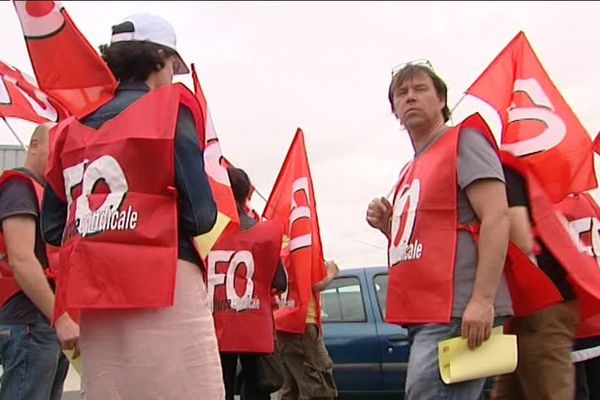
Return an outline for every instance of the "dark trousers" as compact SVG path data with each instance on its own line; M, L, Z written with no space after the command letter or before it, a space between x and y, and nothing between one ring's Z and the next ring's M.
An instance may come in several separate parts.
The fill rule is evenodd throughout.
M579 313L576 301L569 301L550 306L525 317L516 317L511 322L511 333L517 334L518 362L516 370L512 373L497 377L492 396L492 400L572 400L575 392L575 375L571 355L573 345L579 321Z
M54 329L50 327L49 322L39 313L36 323L25 325L0 325L0 361L4 371L0 378L0 400L24 399L29 400L58 400L62 397L63 385L69 366L69 362L63 354Z
M226 400L233 400L237 383L236 377L237 367L237 362L239 357L242 369L242 388L241 392L243 400L270 400L270 394L261 391L257 385L256 354L220 353L222 371L226 394Z
M600 400L600 356L586 361L579 362L575 364L576 372L576 400Z
M333 364L324 343L322 333L316 325L308 323L304 334L296 334L281 332L277 332L277 346L284 365L284 383L279 393L279 400L331 400L337 397L337 389L333 377Z

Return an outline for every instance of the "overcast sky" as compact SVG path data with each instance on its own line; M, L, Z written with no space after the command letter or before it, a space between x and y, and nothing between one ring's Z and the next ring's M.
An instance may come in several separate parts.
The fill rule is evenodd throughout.
M172 23L178 36L178 49L185 60L196 64L225 156L248 173L258 189L268 196L296 128L304 129L314 182L325 256L336 259L341 267L381 265L386 263L385 239L365 223L365 207L374 196L387 195L402 165L412 157L412 148L407 136L390 113L387 94L391 68L397 64L426 57L449 85L449 105L455 105L465 90L519 30L523 30L550 76L592 136L600 129L597 95L600 84L600 2L417 2L286 3L134 2L82 2L64 1L64 5L78 27L95 47L110 40L110 27L132 13L147 12L160 15ZM10 2L0 2L0 59L32 73L16 14ZM475 102L464 101L455 114L455 122L475 108ZM16 143L4 126L0 126L0 143ZM23 140L28 140L31 128L21 123L15 123ZM264 202L256 198L256 208L262 210ZM189 76L182 81L190 85Z

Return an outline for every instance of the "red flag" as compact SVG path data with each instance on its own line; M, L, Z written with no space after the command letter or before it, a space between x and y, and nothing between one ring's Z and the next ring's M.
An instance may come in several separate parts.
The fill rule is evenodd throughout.
M63 105L76 117L82 117L112 98L116 85L116 80L106 64L77 28L59 1L15 1L14 4L20 21L32 65L40 88Z
M523 32L519 32L516 36L492 62L466 92L485 101L497 110L502 120L503 126L501 148L524 160L530 166L553 201L558 202L569 193L580 192L597 186L594 170L592 148L590 137L549 77L531 47Z
M211 231L196 238L197 243L203 256L206 256L219 237L226 236L239 230L240 223L235 200L232 191L226 167L226 162L222 154L218 139L207 104L206 99L201 88L194 65L192 63L192 78L196 97L200 103L200 107L204 116L204 143L201 143L204 149L204 154L205 168L214 197L217 204L218 212L217 222Z
M596 137L593 142L593 150L598 154L600 154L600 133L599 131Z
M302 130L298 129L283 164L262 216L269 220L278 220L284 227L284 248L282 252L288 278L288 290L278 299L278 310L274 312L277 330L294 333L304 333L308 306L312 295L312 286L326 277L314 190ZM320 311L316 317L320 322ZM315 296L315 300L319 302L319 296Z
M66 110L62 110L58 104L51 102L47 95L34 85L33 78L13 67L0 61L0 116L5 117L14 117L24 119L35 123L56 122L59 116L65 116Z

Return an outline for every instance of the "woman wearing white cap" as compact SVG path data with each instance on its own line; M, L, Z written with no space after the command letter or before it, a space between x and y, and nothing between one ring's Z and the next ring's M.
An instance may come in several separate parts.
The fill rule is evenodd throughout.
M211 229L216 219L216 208L204 169L203 154L198 140L203 134L202 114L192 94L180 85L172 85L172 75L189 72L176 49L175 34L170 24L155 15L138 14L113 27L111 45L101 47L102 55L119 82L114 98L80 121L67 121L58 130L48 172L48 187L44 199L42 227L45 239L52 244L61 245L62 275L59 279L59 301L64 308L81 310L81 346L83 358L82 394L84 398L93 400L118 399L224 399L224 390L216 339L202 275L203 264L191 239Z

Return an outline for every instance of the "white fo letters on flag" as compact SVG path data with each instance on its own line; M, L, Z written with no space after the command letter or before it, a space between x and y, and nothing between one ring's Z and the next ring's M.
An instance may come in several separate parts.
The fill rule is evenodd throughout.
M303 218L308 218L309 220L312 218L310 206L310 195L308 177L301 177L293 181L291 197L291 210L289 219L290 227L289 237L290 235L289 251L292 252L301 248L312 246L312 231L307 233L295 236L293 236L294 229L293 229L295 222ZM298 193L304 193L306 200L306 205L300 206L297 204L295 195Z

